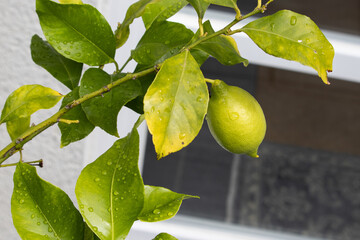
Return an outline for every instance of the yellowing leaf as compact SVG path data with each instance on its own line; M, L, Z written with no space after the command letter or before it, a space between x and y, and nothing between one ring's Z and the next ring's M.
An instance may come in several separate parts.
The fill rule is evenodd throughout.
M82 1L80 0L59 0L60 3L65 4L82 4Z
M208 89L201 71L198 64L188 51L185 51L180 54L166 60L148 90L144 98L144 111L149 130L153 137L153 142L159 159L169 154L177 151L188 145L196 136L200 130L207 110L208 100Z
M264 17L249 23L241 29L263 50L270 55L290 60L296 61L313 68L317 71L324 83L329 84L327 77L327 71L331 72L334 53L333 47L328 41L324 35L313 21L309 17L287 10L282 10L270 16Z
M8 97L3 108L0 120L0 124L8 121L12 121L18 118L24 118L28 117L35 112L40 109L47 109L53 107L62 97L62 95L56 91L49 88L38 85L24 85L16 90L12 93Z

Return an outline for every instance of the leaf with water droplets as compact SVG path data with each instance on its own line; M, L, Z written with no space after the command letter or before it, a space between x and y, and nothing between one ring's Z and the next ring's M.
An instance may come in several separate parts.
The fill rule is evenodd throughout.
M178 240L178 239L174 237L167 233L161 233L157 235L153 240Z
M243 63L246 67L248 64L248 60L241 57L236 43L234 39L230 36L223 35L219 35L208 40L202 42L196 46L196 49L199 49L211 55L217 59L221 64L226 65L234 65L239 63ZM204 22L204 32L211 34L215 32L212 27L209 21Z
M179 209L184 199L194 198L198 198L197 196L193 196L184 194L177 193L165 188L161 187L151 186L145 185L145 193L144 206L141 212L138 217L139 220L146 222L154 222L166 220L171 218L175 216Z
M116 44L117 48L121 47L127 40L130 33L130 29L129 26L134 20L135 19L141 16L144 12L147 5L158 0L139 0L128 8L126 15L123 21L119 26L115 32L116 42Z
M41 109L48 109L54 106L62 97L62 95L56 91L49 88L38 85L24 85L19 88L9 95L5 103L1 116L0 120L0 124L8 121L12 121L21 118L27 118L31 116L35 112Z
M150 86L144 98L144 111L149 130L153 137L153 142L159 159L163 157L179 150L191 143L201 129L204 117L206 113L209 98L207 86L198 64L188 51L183 52L166 60L162 66L155 79Z
M202 19L203 19L205 13L210 4L210 3L207 2L203 0L187 0L194 8L195 9L197 13L199 18Z
M237 0L203 0L208 3L222 6L232 8L237 8Z
M111 135L118 136L117 125L117 117L119 112L124 105L131 100L140 95L141 91L141 87L138 81L127 81L101 96L95 97L81 104L82 107L89 121L96 126L98 126ZM95 68L89 68L84 74L82 78L79 92L81 97L82 97L111 83L113 78L117 80L121 76L111 76L101 69Z
M86 166L81 173L76 185L75 191L80 208L81 213L89 226L102 240L125 239L133 223L136 219L142 208L144 203L144 185L138 167L139 145L139 136L135 127L127 137L117 140L112 147L92 163Z
M159 23L153 24L145 33L139 42L137 46L132 52L132 56L134 60L143 65L148 66L154 66L154 65L162 62L168 58L172 56L177 54L192 38L194 34L191 30L187 29L183 24L172 22L164 21Z
M38 15L42 29L47 40L58 52L67 58L93 66L102 65L108 63L115 62L114 58L116 47L115 37L109 24L100 12L95 8L87 4L59 4L49 0L36 0L36 11Z
M154 23L164 21L169 18L175 14L188 4L187 0L159 0L147 5L142 16L143 21L146 28L147 30Z
M45 69L54 77L70 89L72 89L78 86L82 70L83 64L74 61L64 57L60 54L47 42L42 40L38 35L34 35L31 40L31 55L34 62Z
M69 197L59 188L45 181L38 176L35 168L25 163L19 162L14 173L14 189L11 201L11 210L14 225L22 239L55 239L83 239L84 231L84 226L82 218L80 214L73 204Z
M58 126L61 132L61 147L67 146L69 144L73 142L78 141L86 137L92 132L95 127L87 118L86 115L81 106L78 105L73 108L63 115L62 118L68 120L77 120L80 122L70 124L59 122ZM79 99L79 87L76 87L73 91L66 95L62 101L61 108L65 107L68 104L78 99Z
M334 50L332 46L318 27L309 17L287 10L282 10L272 15L258 19L244 26L241 30L247 34L262 50L271 55L289 60L297 61L304 65L314 68L325 84L329 84L327 77L327 72L332 72L332 64L334 56Z

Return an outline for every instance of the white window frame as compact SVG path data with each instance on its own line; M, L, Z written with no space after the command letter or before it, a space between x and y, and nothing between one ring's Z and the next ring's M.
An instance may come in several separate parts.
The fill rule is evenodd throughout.
M161 232L167 232L182 240L217 240L221 239L232 240L316 240L315 238L311 238L256 229L232 225L184 216L178 216L168 221L153 223L136 222L133 227L127 239L146 240L152 239L155 235ZM357 68L360 66L360 37L352 35L331 31L323 31L325 35L335 48L335 55L333 65L333 72L329 73L329 77L349 81L360 83L360 75ZM252 64L317 75L316 71L309 67L304 66L298 63L276 58L266 54L260 49L244 34L236 34L233 37L237 43L241 54ZM86 165L94 160L108 149L116 139L105 133L97 128L86 141L84 157L84 165ZM135 0L100 0L97 6L114 28L118 21L122 21L125 15L125 11ZM145 30L141 22L138 18L131 26L131 33L130 38L126 44L117 52L117 60L120 65L127 59L120 59L121 56L128 57L132 48L133 50ZM125 136L130 130L139 115L127 109L122 109L119 115L119 133L121 137ZM171 20L183 23L185 26L194 31L198 28L197 21L197 17L194 10L186 7L180 12L171 18ZM219 29L232 20L233 15L213 10L208 10L204 19L210 19L215 30ZM147 136L147 131L146 124L143 123L138 129L140 136L140 155L139 162L140 170L142 170ZM128 71L132 71L136 64L132 62L124 69ZM239 23L239 27L256 18L251 18Z

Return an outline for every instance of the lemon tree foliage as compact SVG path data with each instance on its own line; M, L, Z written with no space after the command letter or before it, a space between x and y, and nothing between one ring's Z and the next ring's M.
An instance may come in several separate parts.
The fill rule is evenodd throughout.
M252 12L242 16L236 0L136 0L126 11L125 18L116 26L111 26L96 8L79 0L34 0L43 36L34 35L31 40L31 56L34 62L49 73L48 77L65 85L67 89L62 94L47 87L36 84L21 86L9 95L3 106L0 119L0 127L6 127L12 141L0 150L0 167L16 166L11 208L14 225L22 239L47 239L106 240L125 239L135 221L151 222L162 221L174 217L179 210L183 200L198 197L171 191L160 186L144 185L138 165L139 155L139 135L136 128L145 120L150 132L158 159L180 150L190 144L198 134L206 116L208 126L213 136L220 145L230 152L258 157L258 147L265 136L266 126L265 117L256 99L240 88L228 85L221 80L205 79L200 67L210 55L224 65L249 64L240 52L245 46L238 45L231 35L244 32L265 52L274 56L298 62L313 68L324 82L328 83L327 74L332 68L334 49L314 22L308 17L286 10L255 20L240 28L236 24L249 17L264 12L274 0L266 2L258 1ZM82 170L75 188L79 212L70 199L63 191L39 177L34 166L42 161L23 162L23 157L26 153L26 144L51 126L57 124L61 134L60 146L65 147L87 137L97 127L118 138L118 113L125 106L140 114L139 119L126 137L116 140L112 147ZM234 20L217 30L212 29L211 19L203 21L206 11L211 4L234 8ZM116 48L120 48L129 39L131 25L135 19L143 20L145 32L129 56L116 56ZM192 6L197 17L198 30L194 32L180 22L171 22L167 20L187 5ZM31 124L31 116L39 110L53 107L63 98L58 111L38 124ZM160 233L152 239L159 240L177 240L168 233ZM135 61L137 65L133 72L121 72L129 61ZM16 157L20 151L18 163L3 164L11 157ZM105 64L115 64L115 71L109 72L103 69ZM125 64L120 68L115 59L122 59Z

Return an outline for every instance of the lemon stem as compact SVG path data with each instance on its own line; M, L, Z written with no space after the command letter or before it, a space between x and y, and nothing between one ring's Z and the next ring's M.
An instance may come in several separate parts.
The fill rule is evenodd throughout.
M212 84L216 81L211 79L206 78L205 77L205 81L211 84Z

